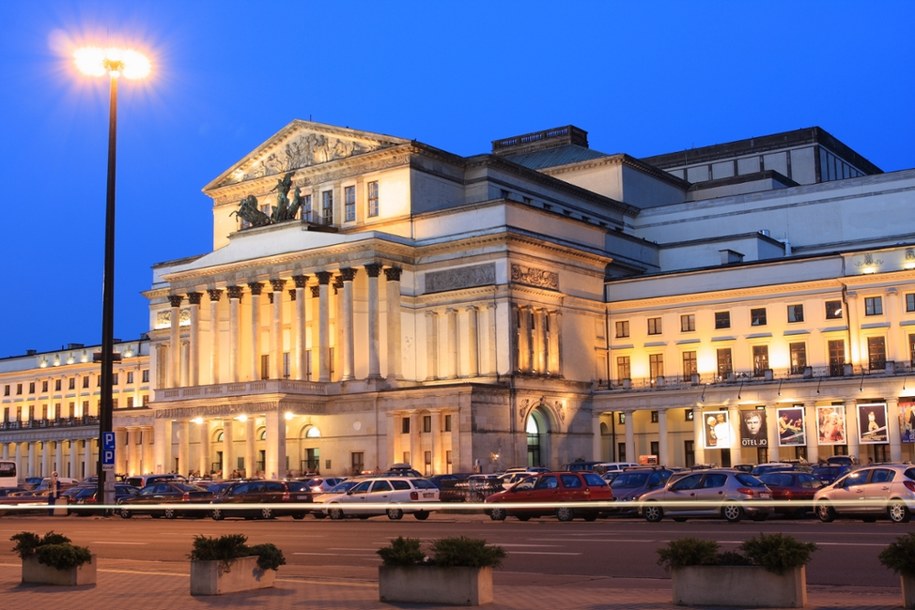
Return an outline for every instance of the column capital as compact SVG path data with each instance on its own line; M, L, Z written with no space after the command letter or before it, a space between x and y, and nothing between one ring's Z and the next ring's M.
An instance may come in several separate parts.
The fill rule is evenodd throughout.
M207 291L210 301L214 301L218 302L221 298L222 290L220 289L208 289Z
M357 273L357 269L353 268L341 268L340 271L340 276L343 282L349 282L353 281Z
M402 269L398 267L389 267L384 269L386 280L391 281L400 281L401 277Z
M198 292L191 292L187 294L188 301L192 305L200 305L202 293Z
M316 275L319 285L328 285L332 276L332 273L327 271L318 271Z
M257 296L261 295L264 283L260 282L249 282L248 286L253 296Z
M292 277L296 288L304 288L307 284L309 276L307 275L296 275Z
M378 263L371 263L364 266L369 277L374 278L378 277L382 268L382 265Z
M280 292L283 290L286 280L282 279L271 279L270 281L273 292Z
M242 286L227 286L227 293L230 299L236 299L240 300L242 298L243 290Z
M183 300L183 295L169 295L168 298L171 307L176 308L180 307Z
M311 296L314 298L318 298L320 295L320 287L319 285L315 285L310 287L311 292Z

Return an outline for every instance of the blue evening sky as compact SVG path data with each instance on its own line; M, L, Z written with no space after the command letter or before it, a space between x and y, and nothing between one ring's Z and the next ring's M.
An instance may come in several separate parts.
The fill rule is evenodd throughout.
M0 125L3 213L0 223L0 256L6 288L0 303L0 357L58 349L69 343L99 344L101 337L101 296L108 115L107 80L79 76L70 65L69 50L80 44L129 42L153 55L153 77L143 82L123 81L119 93L115 337L133 340L148 329L147 304L141 292L150 287L152 264L208 251L212 243L210 205L201 188L292 120L300 118L413 139L463 156L488 152L493 139L569 124L588 130L592 149L639 157L819 125L887 172L915 167L915 1L852 2L845 0L552 2L479 0L372 1L186 0L1 0L0 5Z

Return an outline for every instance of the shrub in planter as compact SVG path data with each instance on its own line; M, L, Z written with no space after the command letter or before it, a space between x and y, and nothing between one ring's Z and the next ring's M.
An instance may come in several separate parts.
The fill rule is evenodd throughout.
M191 595L216 595L225 593L272 587L278 567L287 563L281 550L271 543L247 546L247 536L240 534L230 534L218 537L195 536L192 550L189 556L191 560Z
M88 548L71 544L70 538L52 531L40 536L32 532L21 532L9 538L16 543L12 550L22 558L22 582L61 585L74 585L91 584L96 582L96 567L91 553Z
M203 561L214 560L220 562L224 571L229 571L233 561L241 557L258 556L257 565L261 570L275 570L286 563L284 555L278 547L270 543L248 546L246 536L242 534L228 534L219 537L195 536L193 548L188 557L193 561Z
M779 533L773 534L760 534L743 542L740 548L750 561L751 565L757 565L773 573L782 574L792 569L804 566L809 562L812 554L817 548L816 543L807 543L799 541L793 537Z
M915 608L915 532L898 538L884 549L879 555L879 559L882 564L900 575L901 586L903 597L903 606L907 608Z

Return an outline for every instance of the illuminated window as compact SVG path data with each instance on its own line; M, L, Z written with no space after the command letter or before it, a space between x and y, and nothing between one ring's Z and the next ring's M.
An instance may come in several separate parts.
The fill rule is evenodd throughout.
M617 356L617 379L621 381L625 379L631 379L630 356Z
M653 382L664 375L663 366L663 354L650 354L649 359L650 377Z
M753 326L761 326L767 324L767 316L765 308L754 308L750 310L751 324Z
M680 316L681 326L681 332L695 332L695 314L685 314Z
M302 218L304 222L310 223L314 223L315 221L313 217L312 194L307 194L302 197L301 212Z
M718 376L723 379L729 377L733 371L732 365L731 348L722 348L717 350L717 366Z
M697 374L697 351L686 351L682 353L683 375L683 381L692 381L692 375Z
M905 296L905 304L907 312L911 312L915 311L915 293L906 293Z
M908 337L909 347L910 361L910 365L915 367L915 334L909 334Z
M794 305L787 305L787 315L789 323L800 322L804 322L804 313L802 304L798 304Z
M842 319L842 301L835 301L826 301L825 304L826 319Z
M48 390L49 385L47 380L43 380L45 381L42 381L42 392L47 392Z
M648 318L648 335L658 335L662 333L662 326L660 317Z
M830 372L830 376L839 376L843 375L845 359L845 345L844 340L838 339L840 340L829 340L827 344Z
M752 350L753 356L753 370L754 376L759 377L763 376L769 367L768 352L768 346L762 345L760 346L753 346Z
M802 374L807 365L806 360L806 344L802 342L789 344L790 360L790 374Z
M868 365L870 370L875 370L884 369L886 365L886 350L884 337L868 337L867 341L868 351Z
M325 225L331 225L333 222L333 191L322 191L322 213L321 222Z
M401 431L404 435L410 433L410 417L401 417Z
M424 415L422 423L423 429L423 433L432 433L432 419L431 415Z
M352 222L356 220L356 199L355 186L346 186L344 189L344 208L345 222Z
M616 334L616 338L624 338L629 337L630 333L629 328L629 321L617 321L615 324Z
M725 329L730 328L730 314L727 310L722 312L715 312L715 329Z
M865 297L865 315L870 316L883 314L882 301L882 297Z
M651 423L658 423L659 419L659 412L656 410L650 411Z
M684 409L684 411L685 421L686 421L690 422L694 420L694 413L693 409Z
M367 183L367 217L376 217L379 213L379 200L378 181L372 181Z

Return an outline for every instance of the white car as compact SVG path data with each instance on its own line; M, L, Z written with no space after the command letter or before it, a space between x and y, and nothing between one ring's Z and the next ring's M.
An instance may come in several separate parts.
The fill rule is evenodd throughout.
M347 492L325 498L322 512L332 519L341 519L347 516L356 516L362 518L378 515L387 515L390 520L400 520L405 513L409 513L419 520L425 520L430 514L428 510L411 508L408 504L420 502L438 502L440 489L425 478L394 476L385 477L372 477L361 480ZM400 505L395 507L385 507L381 504L395 504Z

